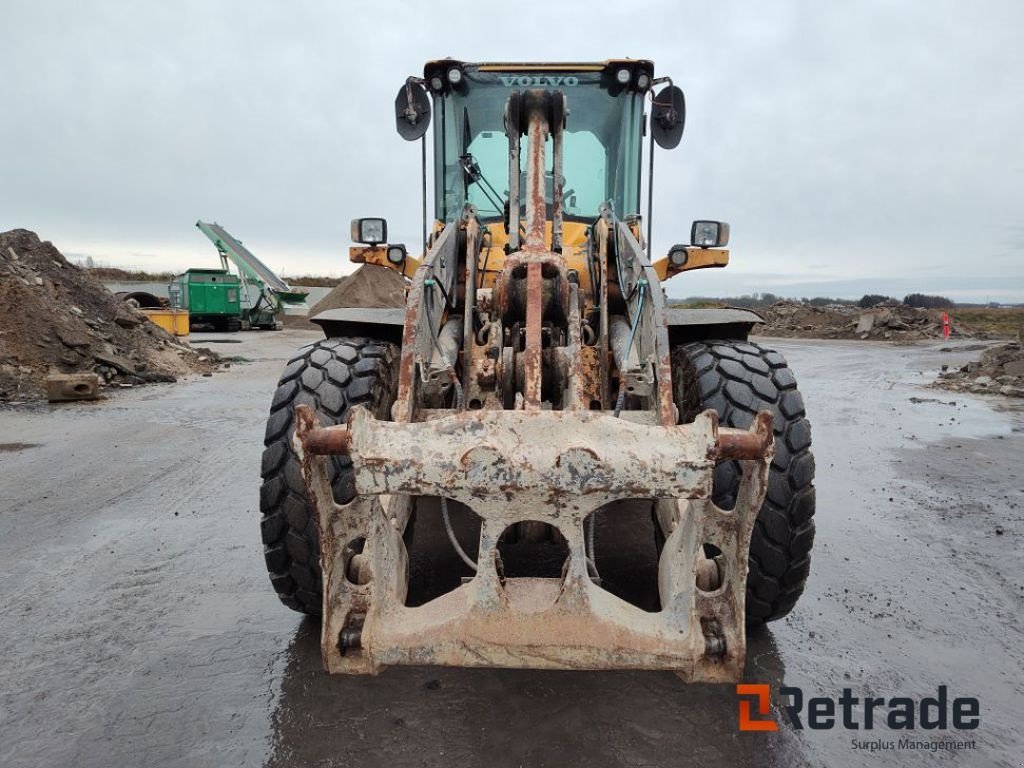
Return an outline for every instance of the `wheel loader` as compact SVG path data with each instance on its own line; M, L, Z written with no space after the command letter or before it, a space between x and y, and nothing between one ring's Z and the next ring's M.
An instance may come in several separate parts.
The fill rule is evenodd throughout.
M746 310L673 308L662 284L692 270L727 266L729 226L716 220L693 221L688 242L651 254L653 149L678 146L685 122L685 95L647 59L564 64L479 63L433 60L399 88L394 114L399 135L422 144L424 243L418 254L388 239L386 219L362 218L352 221L350 261L393 269L408 279L405 307L330 310L313 317L327 337L300 349L286 367L271 406L262 465L262 533L271 583L286 606L321 618L323 663L331 673L374 674L393 664L562 669L666 669L689 681L736 681L743 673L746 627L779 618L792 609L808 577L815 500L809 426L795 379L781 355L747 338L760 317ZM432 129L431 216L427 216L427 134ZM648 212L640 210L645 181Z

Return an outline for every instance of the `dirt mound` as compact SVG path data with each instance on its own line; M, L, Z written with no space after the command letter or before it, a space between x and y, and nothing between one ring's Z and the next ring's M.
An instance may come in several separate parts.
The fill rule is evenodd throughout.
M984 351L979 361L973 361L955 371L942 370L936 385L947 389L986 394L1000 394L1013 397L1024 397L1024 348L1020 342L1007 342Z
M320 326L311 322L306 314L282 314L278 319L282 322L285 329L309 330L322 331Z
M216 366L214 353L200 353L182 344L125 303L117 300L90 272L69 263L50 242L42 242L34 232L17 229L0 234L0 402L45 398L45 380L49 373L97 372L109 386L175 381L177 376L196 371L207 372Z
M863 339L911 341L943 337L942 311L914 308L895 302L886 303L865 310L852 305L834 304L819 307L795 302L782 301L759 311L767 322L755 332L764 336L840 339ZM979 335L954 321L950 335L965 338L975 338Z
M328 294L310 309L309 318L326 310L351 307L362 308L378 308L401 307L405 305L405 292L408 281L392 269L372 264L363 264L351 275L345 278Z

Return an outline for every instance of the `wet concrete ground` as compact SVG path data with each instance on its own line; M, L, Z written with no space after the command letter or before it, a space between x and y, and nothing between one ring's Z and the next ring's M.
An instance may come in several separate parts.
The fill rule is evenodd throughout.
M981 701L981 727L971 732L912 731L915 739L973 738L977 748L958 752L853 749L851 740L896 742L899 732L793 729L784 723L776 734L737 732L737 701L731 686L686 686L668 672L555 673L395 668L376 678L329 678L320 669L317 626L280 606L265 579L258 534L258 469L265 412L284 357L314 333L237 334L242 343L217 345L218 351L251 358L223 373L183 384L124 390L104 403L0 409L0 766L563 766L932 765L1018 765L1024 652L1019 620L1024 594L1021 541L1024 500L1024 417L1001 402L923 389L941 363L964 360L969 353L854 343L778 341L800 379L813 427L818 470L818 532L809 591L790 617L751 637L747 680L801 686L808 696L838 696L845 686L856 696L927 696L944 683L952 696L973 695Z

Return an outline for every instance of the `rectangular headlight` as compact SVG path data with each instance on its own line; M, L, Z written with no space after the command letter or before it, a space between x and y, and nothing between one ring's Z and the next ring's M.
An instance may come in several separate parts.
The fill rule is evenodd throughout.
M378 245L387 241L387 224L385 219L381 218L362 218L352 220L351 227L351 239L355 242L368 245Z
M729 226L726 222L698 220L693 222L691 230L691 244L702 248L717 247L722 247L728 244L729 238Z

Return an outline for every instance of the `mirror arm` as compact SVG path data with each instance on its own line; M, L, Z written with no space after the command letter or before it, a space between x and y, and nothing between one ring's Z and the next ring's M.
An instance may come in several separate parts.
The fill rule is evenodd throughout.
M647 238L644 244L650 260L652 252L652 233L653 211L653 183L654 161L654 131L649 129L649 159L648 182L647 229ZM648 119L653 119L653 106L652 106L651 115ZM653 91L651 91L652 95L652 105L653 105Z
M428 226L427 211L428 207L427 200L427 162L426 133L421 138L421 177L422 199L422 258L425 258L427 251L427 236Z

